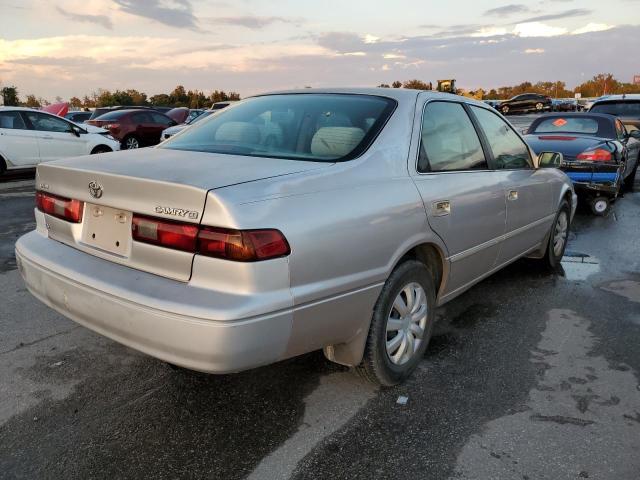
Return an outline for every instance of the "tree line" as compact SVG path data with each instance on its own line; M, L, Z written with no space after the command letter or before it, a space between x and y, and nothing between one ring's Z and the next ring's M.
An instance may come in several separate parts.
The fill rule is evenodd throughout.
M580 93L582 97L597 97L609 94L619 94L640 93L640 85L618 81L611 73L603 73L594 76L593 78L578 85L573 90L569 90L564 81L542 81L535 83L525 82L512 86L506 86L488 90L480 89L469 91L458 89L458 94L466 94L482 99L507 99L523 93L537 93L556 98L563 98L574 97L575 93ZM379 87L390 88L407 88L423 90L430 90L434 88L431 82L427 83L418 79L414 79L403 82L397 80L391 84L380 84Z
M234 100L240 100L240 95L235 92L227 92L215 89L211 94L207 95L201 90L186 90L184 86L178 85L169 93L156 94L149 97L146 93L133 89L111 91L104 89L100 89L90 95L86 95L82 98L74 96L67 100L71 108L89 108L115 106L158 106L169 107L208 108L215 102ZM17 86L5 86L0 91L5 106L24 106L34 108L39 108L51 104L48 100L31 94L27 94L23 102L20 98ZM65 101L59 96L54 99L56 103Z
M240 95L232 91L214 90L209 96L199 90L186 90L184 86L178 84L171 93L156 94L148 97L146 93L133 89L111 91L102 89L80 98L75 96L67 100L72 108L90 108L120 105L125 106L137 106L142 105L172 107L207 108L214 102L240 99ZM512 86L505 86L490 90L478 89L474 91L466 91L459 89L457 93L481 99L506 99L522 93L537 93L556 98L574 97L577 92L583 97L597 97L608 94L640 93L640 85L619 81L611 73L601 73L570 90L563 81L542 81L535 83L525 82ZM18 89L14 86L6 86L0 90L4 105L38 108L51 104L48 100L28 94L23 102L19 97ZM390 88L407 88L423 90L432 90L434 84L417 79L405 81L396 81L390 84L380 84L379 87ZM63 102L62 97L56 97L55 102Z

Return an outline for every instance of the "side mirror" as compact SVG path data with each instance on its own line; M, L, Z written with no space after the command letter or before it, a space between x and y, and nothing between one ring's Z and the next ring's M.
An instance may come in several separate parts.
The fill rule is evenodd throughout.
M541 152L538 156L538 164L539 168L560 168L563 163L563 154L558 152Z
M74 125L72 125L71 128L71 133L75 135L76 137L80 137L81 132L82 132L80 128Z

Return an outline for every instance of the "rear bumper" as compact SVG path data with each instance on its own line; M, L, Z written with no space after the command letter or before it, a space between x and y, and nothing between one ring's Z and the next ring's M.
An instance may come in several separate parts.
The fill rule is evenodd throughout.
M238 295L211 291L118 265L84 253L50 239L35 231L20 238L16 244L16 257L19 269L30 292L44 303L74 321L120 343L165 361L191 369L213 373L229 373L275 362L287 357L287 346L291 336L293 311L288 309L237 320L216 320L197 312L211 311L210 304L227 305L237 300Z

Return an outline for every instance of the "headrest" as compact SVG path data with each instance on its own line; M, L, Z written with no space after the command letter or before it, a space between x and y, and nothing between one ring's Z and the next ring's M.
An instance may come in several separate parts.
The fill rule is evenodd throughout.
M342 157L350 153L361 141L365 135L363 129L352 127L325 127L319 129L312 138L311 147L311 154L319 156L329 156L337 158Z
M260 144L260 131L257 126L248 122L228 122L221 125L217 130L215 136L215 140L219 142L230 142L248 144Z

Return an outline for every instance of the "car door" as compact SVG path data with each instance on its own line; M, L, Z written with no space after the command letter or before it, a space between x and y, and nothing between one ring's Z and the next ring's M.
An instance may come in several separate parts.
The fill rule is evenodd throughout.
M19 112L4 110L0 112L0 154L7 162L9 167L13 166L19 168L34 166L39 162L40 157L37 138L37 134L32 130L30 130Z
M135 126L135 135L140 139L141 143L145 146L153 144L154 131L155 131L153 120L149 112L141 110L131 114L131 121Z
M24 114L33 128L37 136L40 153L40 162L44 162L86 154L86 140L80 135L76 135L73 131L71 123L57 116L35 111L25 111Z
M410 170L423 201L430 226L440 237L448 249L450 266L449 280L445 288L445 296L453 295L492 270L497 259L506 221L505 200L499 174L488 169L487 159L477 132L466 110L460 102L448 101L430 101L424 105L424 109L417 112L416 124L420 130L418 142L417 160Z
M481 106L469 106L470 110L481 130L490 151L489 164L501 181L506 205L506 223L505 236L498 259L498 264L502 265L529 252L535 247L539 246L549 229L554 216L553 193L552 181L549 169L536 169L529 148L508 122L492 111Z

